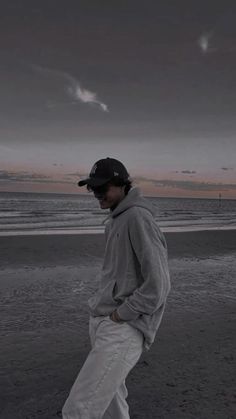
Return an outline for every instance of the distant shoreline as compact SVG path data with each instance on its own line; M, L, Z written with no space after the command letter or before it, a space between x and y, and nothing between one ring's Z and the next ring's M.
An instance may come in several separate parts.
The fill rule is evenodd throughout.
M79 192L77 193L55 192L42 192L16 191L0 191L0 195L3 194L12 194L23 195L21 194L30 195L43 195L50 196L48 195L67 196L71 196L76 197L78 196L91 197L92 195L88 193L83 193ZM182 196L165 196L151 195L147 195L143 194L143 196L147 198L164 199L184 199L182 200L188 199L193 200L191 199L202 200L212 200L219 201L219 196L213 197L202 197L186 196L188 197ZM226 198L222 196L220 200L223 201L235 201L236 199L236 198ZM139 188L138 184L135 186ZM143 190L140 187L141 191Z
M0 232L0 237L15 236L34 236L49 235L47 236L56 235L83 235L104 234L104 227L99 228L85 227L87 228L69 229L53 229L31 230L7 231ZM236 225L228 226L201 226L195 225L197 226L165 227L160 227L163 233L182 233L187 232L208 231L221 231L236 230Z
M85 195L42 194L38 193L20 193L0 193L0 237L32 236L67 235L97 234L101 235L104 231L106 221L111 212L101 210L94 200L93 196ZM236 230L236 201L223 199L221 203L214 199L195 199L183 198L179 199L171 198L154 198L146 197L152 203L154 211L154 216L159 226L164 233L172 232L177 233L183 232L231 230Z

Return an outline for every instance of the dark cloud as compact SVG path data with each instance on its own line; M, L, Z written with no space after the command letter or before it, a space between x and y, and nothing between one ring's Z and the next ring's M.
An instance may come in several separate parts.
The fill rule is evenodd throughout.
M45 180L49 178L50 177L43 174L39 174L27 172L28 171L14 172L5 170L1 170L0 173L0 180L20 181L28 181L37 179L41 180Z
M197 171L184 170L180 173L187 174L195 174L196 172Z
M4 181L9 179L10 181L10 176L9 172L5 171L2 171L1 169L0 174L0 182L1 180Z
M142 177L138 177L133 179L138 183L142 181L148 182L152 184L157 187L161 187L164 188L166 187L176 189L181 189L195 191L220 191L218 190L225 191L232 190L232 189L236 190L236 184L229 184L215 183L191 181L175 180L166 179L160 180L153 179Z
M216 183L200 182L186 181L170 180L165 180L151 182L156 186L159 187L168 187L188 190L195 191L216 191L221 190L226 191L231 189L235 189L236 191L236 184L228 184Z
M80 177L78 178L86 176L89 174L85 173L79 172L76 172L72 173L67 173L67 176L78 177Z
M4 170L0 170L0 182L4 182L5 181L10 182L14 182L45 183L57 183L55 184L62 183L67 183L71 184L72 182L68 180L64 179L60 180L56 180L48 176L42 174L23 171L19 172L12 172Z
M226 167L222 167L221 170L226 171L235 170L233 168L229 167L230 168Z
M76 176L67 174L63 176L63 179L66 181L76 182L77 181L78 183L79 178Z
M178 189L193 191L219 191L236 190L236 184L230 184L216 183L181 180L161 179L159 180L150 178L142 177L134 177L133 180L138 184L142 182L150 183L156 187ZM44 175L39 173L23 171L19 172L16 172L4 170L0 170L0 184L5 182L9 183L18 182L49 184L76 184L78 179L84 177L85 175L77 172L65 174L61 179L56 180L49 176Z

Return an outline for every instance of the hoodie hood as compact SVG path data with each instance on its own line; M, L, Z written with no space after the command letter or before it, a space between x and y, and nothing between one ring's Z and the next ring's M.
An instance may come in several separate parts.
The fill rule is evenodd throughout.
M136 207L141 207L147 209L154 217L155 211L153 205L143 196L139 188L138 187L134 187L130 189L130 190L123 200L121 201L111 214L111 217L114 218L130 208L135 206Z

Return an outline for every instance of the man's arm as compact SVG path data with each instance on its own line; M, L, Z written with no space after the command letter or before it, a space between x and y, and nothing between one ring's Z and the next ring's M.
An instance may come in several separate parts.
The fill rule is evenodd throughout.
M125 320L123 321L137 319L141 314L151 314L159 308L165 301L170 289L170 282L167 255L167 251L164 237L153 217L144 209L138 207L129 222L129 233L131 245L139 263L143 279L142 285L135 290L132 295L128 296L122 304L118 307L116 311L120 319Z

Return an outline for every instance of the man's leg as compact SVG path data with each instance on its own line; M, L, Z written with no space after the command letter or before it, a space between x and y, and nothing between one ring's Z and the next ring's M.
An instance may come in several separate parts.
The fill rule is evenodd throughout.
M106 410L104 414L102 419L108 419L115 418L117 419L126 417L129 418L129 407L127 402L126 401L128 394L127 388L125 384L125 379L124 381L118 389L113 398L110 404ZM91 345L92 349L94 347L96 336L96 327L94 327L93 319L90 319L89 330ZM119 416L122 411L123 416Z
M137 362L141 355L143 347L143 334L131 326L127 323L115 323L108 316L102 317L90 318L90 335L92 348L74 384L63 408L63 419L100 419L108 417L103 414L109 415L111 411L114 419L128 419L129 417L127 404L125 400L127 396L127 390L124 383L128 374Z
M126 401L127 395L128 397L128 392L125 383L125 379L124 381L118 389L110 404L104 414L102 418L103 419L109 419L113 418L118 419L123 419L130 418L129 413L129 407L127 402Z

